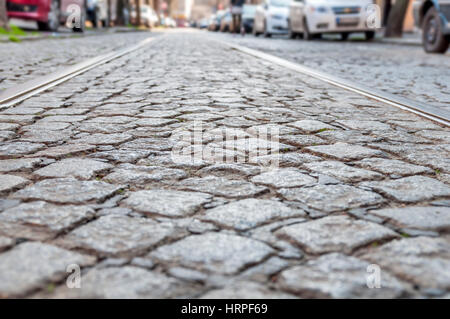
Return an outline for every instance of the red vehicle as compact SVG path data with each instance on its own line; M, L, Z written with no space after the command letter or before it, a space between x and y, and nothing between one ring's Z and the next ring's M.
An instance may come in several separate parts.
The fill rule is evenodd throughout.
M7 0L7 10L9 18L13 18L38 21L37 23L39 30L56 31L60 25L65 23L67 19L73 12L69 11L68 9L70 5L74 4L79 6L81 13L79 27L73 27L73 32L83 32L86 13L86 9L85 0Z

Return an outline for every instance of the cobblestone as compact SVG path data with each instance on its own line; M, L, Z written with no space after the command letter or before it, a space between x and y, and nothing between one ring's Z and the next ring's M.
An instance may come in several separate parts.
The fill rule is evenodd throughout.
M398 236L396 233L385 227L372 223L358 220L356 221L344 216L330 216L318 220L287 226L280 229L277 233L280 237L289 239L301 246L307 251L314 254L320 254L330 252L337 252L350 253L357 248L371 243L377 241L384 240Z
M366 43L359 41L344 42L333 39L324 39L317 41L308 41L290 40L283 37L261 39L252 36L236 37L225 34L216 35L228 41L262 51L306 66L333 75L400 96L442 107L448 108L450 101L447 84L450 73L441 71L449 68L448 54L431 58L421 47L415 47L408 45L397 45L377 43ZM403 120L409 120L406 116Z
M293 267L282 272L279 277L279 284L281 288L292 293L298 294L303 297L334 298L397 298L405 295L411 287L402 283L394 277L388 274L384 274L382 287L378 289L367 289L367 268L370 264L357 258L347 256L337 253L333 253L322 256L303 265Z
M395 275L401 279L407 280L417 285L422 289L429 288L448 289L450 285L450 252L448 239L440 238L435 238L419 237L417 238L403 239L391 242L374 249L361 256L361 258L368 260L379 265L384 269Z
M202 218L203 220L210 221L239 230L246 230L268 222L292 217L305 216L305 213L301 210L292 209L279 202L271 200L251 199L245 199L211 209L206 211L204 216Z
M154 258L159 261L171 262L175 262L179 263L183 266L201 269L202 270L227 274L232 274L240 270L247 265L258 263L271 254L274 250L265 244L255 240L239 236L222 233L209 233L200 235L193 235L172 244L165 246L159 248L150 254L150 257Z
M319 154L336 158L342 160L352 160L366 158L366 157L379 156L383 154L380 151L364 147L357 145L353 145L345 143L338 143L331 145L327 145L311 146L306 148L306 149Z
M298 201L307 205L313 208L327 212L333 212L363 206L374 205L385 201L380 195L362 189L347 185L319 185L309 188L296 188L288 189L284 188L279 190L279 193L288 200Z
M29 181L19 176L12 175L8 175L4 174L5 175L0 175L1 179L0 180L0 193L10 191L24 186L28 184L30 182Z
M65 246L73 248L75 247L93 251L103 256L107 255L116 256L139 252L149 248L168 238L174 230L173 225L166 223L158 223L152 220L141 218L135 218L119 215L107 215L80 227L70 233L61 240Z
M308 185L315 184L316 182L315 178L309 176L303 173L299 170L295 168L283 168L285 169L272 170L261 174L252 178L251 181L256 184L261 184L277 188L290 187L296 187Z
M58 178L56 179L50 179L41 181L34 184L13 194L14 198L24 199L29 200L34 199L60 203L81 203L93 200L100 201L104 200L108 197L112 196L116 192L121 189L121 185L113 185L98 181L81 181L71 178Z
M161 190L155 190L141 191L133 193L124 201L124 204L132 208L137 211L147 214L156 214L173 217L182 217L194 214L198 210L205 204L212 200L212 196L208 194L191 192L174 191L159 189Z
M257 195L265 192L267 188L261 186L257 186L251 183L245 181L237 180L230 180L225 178L219 177L214 177L210 177L198 178L194 178L186 179L179 183L179 186L184 189L203 192L209 193L220 196L231 197L248 197Z
M89 298L96 299L102 298L115 299L120 298L131 299L153 299L172 298L188 296L194 296L198 293L195 288L177 280L166 276L160 273L148 271L143 269L131 266L120 267L98 268L89 271L83 278L83 285L82 289L69 289L65 287L58 289L52 298L78 298L85 299Z
M401 228L426 230L437 231L444 231L450 228L450 207L429 207L417 206L419 207L395 208L391 208L369 211L369 213L382 218Z
M303 166L315 172L320 173L326 174L337 178L345 182L352 182L364 180L378 179L383 178L381 174L363 169L361 169L346 165L344 163L336 161L323 161L321 162L316 162L305 164Z
M415 115L244 54L191 32L173 32L155 39L151 45L94 68L10 108L3 108L0 117L0 239L0 293L1 297L148 298L244 297L249 298L314 297L341 298L442 297L450 291L448 276L449 245L449 130ZM0 61L0 69L7 70L0 89L53 70L33 63L17 69L20 53L6 69ZM62 57L72 56L62 42L51 63L72 64L97 52L81 48L92 43L88 38L76 40L84 54L64 62ZM68 289L63 283L68 263L78 263L82 268L82 289ZM136 42L148 35L129 34L129 38L103 36L100 50ZM382 289L369 289L365 285L369 263L381 265ZM400 95L420 95L435 86L434 79L414 93L410 87ZM440 104L445 105L447 94L439 89ZM208 148L217 152L213 157L202 157ZM199 130L202 134L201 142L190 140ZM31 72L12 80L25 69ZM29 60L39 62L43 53ZM434 98L422 96L423 100L435 102ZM221 139L229 133L233 140ZM179 149L187 154L176 156Z
M112 165L93 160L88 159L76 158L71 158L62 160L35 171L35 174L41 177L74 177L82 179L90 179L100 172L107 170L113 167Z
M361 185L367 186L399 201L406 202L416 202L424 200L429 200L437 197L448 196L450 195L450 187L441 182L431 178L423 176L413 176L411 177L407 177L396 180L373 182L365 182Z
M43 201L35 201L37 202L24 203L4 211L0 215L0 233L10 237L24 238L36 240L43 240L51 238L64 231L90 218L94 217L94 210L86 206L75 206L73 205L59 206L47 203Z
M20 296L35 289L42 287L46 284L54 282L63 279L66 275L66 267L72 264L77 264L81 266L91 265L95 262L95 258L83 255L46 244L34 242L20 244L13 249L0 255L0 296L5 297L9 297Z

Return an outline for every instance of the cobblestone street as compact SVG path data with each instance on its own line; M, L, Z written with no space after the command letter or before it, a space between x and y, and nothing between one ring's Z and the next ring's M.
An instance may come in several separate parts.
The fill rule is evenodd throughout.
M330 38L315 41L291 40L284 36L280 36L272 38L255 37L250 34L245 37L218 32L217 37L248 47L260 50L307 66L322 71L384 91L414 100L449 109L450 105L450 90L449 86L450 72L450 52L443 55L430 55L425 53L421 46L388 44L384 43L370 43L355 40L346 42Z
M161 32L145 47L90 70L13 107L0 109L0 297L56 298L450 298L450 129L415 115L234 50L199 32ZM14 52L13 62L1 61L0 89L6 88L107 51L134 44L150 35L146 33L135 33L68 40L48 40L48 50L56 54L49 62L37 53L30 64L19 66L23 57L18 52L18 44L0 44L0 52ZM374 79L380 88L447 108L450 104L448 83L444 81L450 72L448 54L429 62L416 59L417 69L400 70L395 86L382 75ZM345 63L312 49L302 50L303 57L293 57L293 52L304 48L304 41L261 39L260 48L272 53L288 43L287 58L310 66L319 63L306 57L314 53L326 69L342 73L356 81L364 81L365 68L347 67L355 61L349 51ZM374 54L366 64L395 65L401 54L420 54L414 50L403 47L382 61ZM70 289L66 283L69 265L81 267L81 289ZM381 288L368 288L368 269L374 265L381 270ZM216 36L252 46L253 37ZM420 73L425 68L431 70L415 84L404 73ZM35 41L19 49L30 55ZM267 131L276 145L260 135ZM200 135L202 142L193 144L191 137Z

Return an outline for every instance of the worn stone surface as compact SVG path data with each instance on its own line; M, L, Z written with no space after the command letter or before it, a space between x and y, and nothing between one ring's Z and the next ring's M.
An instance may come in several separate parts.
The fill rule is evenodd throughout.
M304 211L290 208L280 202L272 200L252 199L245 199L211 209L206 211L202 218L204 220L213 222L224 226L233 228L237 230L245 230L273 221L292 217L305 216Z
M434 288L448 290L450 286L450 245L448 237L443 238L416 237L418 238L406 238L388 243L372 250L361 256L362 258L379 265L383 269L395 275L399 278L413 283L421 289Z
M318 173L329 175L341 180L345 182L355 182L363 180L379 179L383 177L381 174L371 171L350 166L338 161L324 161L320 162L316 162L304 164L304 167Z
M20 188L28 184L29 182L28 180L19 176L5 174L1 174L0 177L0 193L5 192L11 191L15 189Z
M59 146L51 147L43 151L38 152L34 154L32 155L36 157L41 157L60 158L64 156L67 156L91 151L95 149L95 145L91 145L78 143L76 144L67 144Z
M431 206L427 207L421 206L415 207L391 208L368 211L369 213L382 218L400 228L415 229L437 231L445 231L450 229L450 207L443 207Z
M391 180L375 182L363 182L361 185L369 187L378 192L382 193L399 201L406 202L418 202L424 200L429 200L437 197L450 196L450 187L439 181L425 176L413 176L411 177L407 177L395 180Z
M81 248L86 250L93 251L101 255L124 255L139 252L149 248L168 238L174 232L174 225L167 223L159 223L150 219L117 215L107 215L80 227L72 231L61 240L65 246L73 248Z
M273 249L261 242L249 238L223 233L207 233L200 235L193 235L172 244L160 247L149 255L157 260L167 262L175 262L187 267L192 267L205 270L211 272L215 272L227 274L232 274L237 272L247 265L259 262L273 252Z
M197 292L198 288L188 285L180 281L160 273L132 266L126 266L122 267L94 268L83 277L81 289L70 289L63 287L49 296L55 298L108 299L155 299L172 298L194 296ZM50 297L47 295L43 295L42 297Z
M29 154L33 153L45 147L45 145L40 143L20 142L12 142L8 143L2 142L4 143L0 143L0 157L11 156L17 156Z
M289 124L297 128L306 133L313 133L315 132L329 130L334 129L336 128L332 126L322 122L315 120L302 120Z
M14 249L0 254L0 297L9 297L20 296L26 293L44 286L49 283L58 281L67 276L66 268L70 265L77 264L81 267L91 265L95 262L95 258L66 250L51 245L35 242L31 242L18 245Z
M19 159L1 160L0 161L0 172L7 172L25 170L29 170L40 164L42 161L42 159L34 158L23 158Z
M328 156L342 160L351 160L362 159L368 157L379 156L383 155L381 151L357 145L350 144L344 143L336 143L332 145L326 145L310 146L305 148L311 152L326 156Z
M256 184L261 184L277 188L290 187L296 187L315 184L316 183L316 179L306 174L302 173L299 169L293 168L282 168L284 169L273 170L266 172L252 178L251 181Z
M404 176L425 173L432 173L432 170L426 167L407 163L402 161L396 160L377 158L368 158L354 163L364 168L370 169L386 174L392 174Z
M279 193L288 200L298 201L307 205L313 208L327 212L339 211L357 207L377 204L385 201L381 196L375 193L351 186L345 185L317 185L317 186L306 188L296 188L290 189L284 188L279 190Z
M337 253L331 253L309 261L306 264L293 267L283 271L278 278L278 284L280 288L289 292L308 298L395 298L406 296L411 287L402 283L394 277L387 273L383 272L382 276L381 287L370 289L367 285L368 270L369 263L356 258Z
M113 167L112 165L102 162L94 160L81 158L71 158L65 159L49 165L34 172L37 175L43 177L73 177L83 179L89 179L93 177L98 173L109 169Z
M70 205L60 206L47 203L43 201L37 201L35 202L25 203L15 206L4 211L0 215L0 233L11 237L24 238L38 240L43 240L49 238L94 216L94 210L86 206L80 206Z
M13 194L12 197L22 199L30 200L34 199L60 203L81 203L93 200L101 201L113 195L122 187L119 185L114 185L98 181L80 181L70 178L57 178L53 179L43 180Z
M5 236L0 236L0 252L14 245L14 240L12 238L4 237Z
M330 252L338 252L349 253L359 247L367 245L373 242L393 238L399 236L394 232L387 228L374 223L358 220L354 220L346 216L330 216L316 220L284 227L277 231L278 236L292 241L299 245L307 251L313 254L320 254Z
M239 180L230 180L225 178L217 177L209 176L211 177L197 178L192 178L186 179L182 181L178 184L180 188L190 190L203 192L210 193L214 195L222 196L227 197L249 197L257 195L265 192L268 188L261 186L257 186L251 183L245 181Z
M155 214L173 217L182 217L194 214L197 211L205 204L212 200L212 196L208 194L202 193L166 190L158 189L159 190L138 191L131 194L123 203L127 206L137 211L147 214Z
M153 182L159 182L161 181L166 182L170 180L178 180L183 178L187 176L184 170L163 167L157 166L144 166L128 164L121 164L103 179L113 183L132 184L143 185L150 184Z

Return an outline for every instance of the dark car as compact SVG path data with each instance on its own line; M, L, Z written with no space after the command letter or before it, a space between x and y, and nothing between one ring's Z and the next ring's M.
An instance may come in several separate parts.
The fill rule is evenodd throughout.
M246 33L248 33L252 32L253 28L256 6L257 5L247 5L247 4L243 6L242 13L241 24L241 28L244 28Z
M431 53L445 53L449 47L450 39L450 2L447 0L416 0L414 3L414 13L416 25L422 29L422 42L425 51Z

